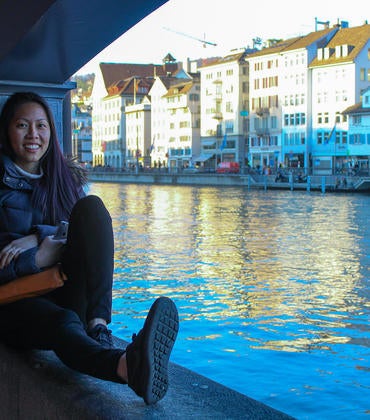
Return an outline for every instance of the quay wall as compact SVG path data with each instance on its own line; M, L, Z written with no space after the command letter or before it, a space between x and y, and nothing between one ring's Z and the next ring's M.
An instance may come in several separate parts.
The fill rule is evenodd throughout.
M222 186L239 186L251 189L279 189L302 190L319 190L323 192L328 191L370 191L370 177L366 178L350 177L346 177L346 185L338 185L338 176L313 176L308 178L305 182L298 182L294 181L286 182L275 182L275 176L271 175L227 174L208 174L204 173L196 174L172 174L161 172L152 172L134 173L102 171L92 171L87 174L90 182L105 182L122 183L172 185Z
M0 420L37 420L42 419L75 420L164 419L216 419L290 420L290 416L173 363L169 367L169 389L164 399L152 406L147 406L127 385L104 381L73 371L62 364L52 351L16 351L0 344L0 406ZM115 345L123 348L128 344L114 337ZM261 365L261 375L269 375L264 371Z

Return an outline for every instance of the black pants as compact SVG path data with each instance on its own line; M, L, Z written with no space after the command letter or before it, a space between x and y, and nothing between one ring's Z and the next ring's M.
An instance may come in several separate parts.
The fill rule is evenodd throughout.
M67 242L62 261L63 270L66 274L68 279L63 287L41 297L26 299L0 307L0 340L7 344L21 348L53 350L66 365L81 372L103 379L118 381L116 371L119 359L124 351L119 349L105 349L87 335L86 330L87 322L94 318L103 318L109 323L111 319L113 265L114 250L112 226L110 215L101 200L95 196L87 196L76 203L70 218Z

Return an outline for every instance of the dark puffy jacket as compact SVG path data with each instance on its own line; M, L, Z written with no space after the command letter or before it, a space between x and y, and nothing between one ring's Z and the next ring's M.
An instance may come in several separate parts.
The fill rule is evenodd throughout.
M34 233L38 234L39 244L46 236L53 235L56 231L57 227L44 224L41 211L32 207L31 202L32 189L33 189L32 181L23 176L18 173L12 161L7 156L2 156L0 160L0 250L12 240ZM38 248L34 247L22 253L6 267L0 270L0 284L4 284L18 277L41 271L35 264L35 256Z

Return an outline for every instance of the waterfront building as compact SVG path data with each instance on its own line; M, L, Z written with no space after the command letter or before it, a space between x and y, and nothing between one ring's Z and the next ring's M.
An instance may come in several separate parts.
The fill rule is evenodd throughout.
M146 95L140 104L135 103L131 105L126 105L125 109L126 119L126 166L129 168L134 168L138 171L141 168L151 167L151 104L149 99Z
M197 163L203 162L208 168L215 168L220 161L234 161L239 162L241 167L245 167L247 154L246 144L248 128L249 92L249 65L246 59L247 55L251 50L244 49L218 59L212 63L199 68L201 76L201 155L195 159Z
M199 101L196 96L199 85L199 79L194 75L192 76L182 69L172 74L165 76L157 76L149 93L151 100L151 135L152 133L151 157L152 165L156 167L167 167L170 162L174 169L180 166L191 158L193 138L196 133L196 127L193 128L194 125L192 112L197 110L197 104Z
M191 79L180 79L179 82L172 85L163 97L167 102L167 108L169 129L168 148L168 163L170 170L178 170L193 164L191 159L200 154L200 78L199 73L194 73L190 75Z
M341 23L307 35L286 40L275 40L265 48L247 57L250 67L250 113L249 158L252 166L262 168L271 167L275 169L280 165L291 168L304 168L308 172L319 175L331 174L335 171L334 166L343 167L351 155L351 160L359 160L359 155L352 156L348 141L349 126L346 115L342 113L350 104L354 104L360 100L361 92L369 86L370 79L369 66L370 26L366 24L359 27L349 28L347 22ZM364 154L370 156L368 149Z
M369 163L370 153L370 144L355 145L353 141L362 141L363 137L357 131L357 123L360 116L352 113L351 123L355 125L352 129L348 120L348 107L360 103L362 95L370 85L370 24L350 28L345 24L339 27L335 34L329 42L317 50L317 54L308 67L312 73L312 129L311 146L313 173L320 174L328 174L343 170L350 165L358 165L358 161L365 158ZM349 138L349 131L353 131L353 136Z
M93 91L93 164L121 168L135 164L138 152L142 164L177 169L191 165L214 169L220 161L238 161L243 173L248 164L255 168L274 170L280 165L319 175L329 175L352 161L369 159L370 153L367 148L352 148L349 138L350 124L344 111L361 100L361 95L370 84L369 56L370 46L370 26L366 24L350 29L345 21L331 27L327 23L324 29L286 40L268 40L260 51L245 49L232 52L224 57L214 57L208 62L192 62L192 72L185 71L169 53L163 60L163 65L115 64L100 63L101 74L96 75ZM139 104L146 98L140 112L150 113L151 128L132 126L130 134L126 126L126 107ZM150 134L150 157L147 153L149 130ZM130 147L126 138L130 137Z
M354 105L347 108L342 114L349 117L348 140L347 158L344 164L341 162L335 166L339 172L346 173L351 172L356 174L370 176L370 95L370 87L369 87L363 91L361 101Z
M250 93L249 97L250 111L249 153L251 166L255 168L267 168L276 169L281 164L291 167L308 167L308 154L310 133L311 97L310 91L311 87L308 65L314 59L318 45L325 45L334 34L337 29L326 29L286 40L271 40L265 48L248 56L250 67Z
M107 166L118 169L126 168L126 126L125 109L126 105L132 105L134 101L138 104L147 95L150 88L149 81L154 79L156 75L163 75L178 70L179 63L171 62L165 62L161 65L148 64L114 63L100 63L99 69L95 75L95 79L91 97L93 106L92 117L92 142L93 166ZM141 82L137 84L137 92L134 88L134 79L139 80L147 79L147 83Z
M72 129L72 156L77 158L79 162L83 163L88 167L90 167L92 163L92 126L91 107L87 106L83 110L81 105L72 102L71 107Z

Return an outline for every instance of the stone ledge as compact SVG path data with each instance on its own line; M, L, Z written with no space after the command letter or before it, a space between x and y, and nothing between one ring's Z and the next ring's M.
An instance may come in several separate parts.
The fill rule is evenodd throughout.
M17 352L0 344L0 407L0 419L20 419L75 420L162 419L188 418L215 419L251 419L255 420L278 419L285 420L291 417L195 373L171 362L169 369L170 386L165 398L153 406L148 406L126 385L104 381L81 374L65 367L52 351ZM126 344L115 337L115 344L123 348Z

